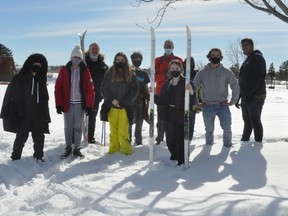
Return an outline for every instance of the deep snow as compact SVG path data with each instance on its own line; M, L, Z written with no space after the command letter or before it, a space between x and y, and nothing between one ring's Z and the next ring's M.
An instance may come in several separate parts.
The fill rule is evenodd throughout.
M201 114L197 115L194 138L191 147L193 151L190 156L190 167L187 171L170 162L168 150L165 142L155 147L155 162L151 165L149 161L149 126L144 122L143 135L143 146L135 146L133 155L127 156L118 153L111 155L107 155L107 148L99 145L90 145L81 151L87 156L83 160L72 158L61 160L60 155L64 149L63 116L56 113L54 102L54 81L48 84L50 96L50 112L52 119L50 126L51 134L46 136L45 143L45 163L36 163L32 156L33 152L32 141L30 136L24 148L22 160L11 162L10 157L15 134L4 132L1 118L0 123L0 215L10 216L25 215L113 215L118 216L139 215L143 216L170 215L197 215L210 216L214 215L229 216L233 215L246 216L280 216L288 215L288 176L287 167L288 137L287 133L288 123L287 105L288 101L288 90L278 86L275 90L269 90L263 112L264 138L263 146L252 142L244 143L239 142L243 125L241 118L241 111L231 106L233 122L233 149L222 148L222 132L217 119L215 123L215 145L208 147L204 145L204 128ZM100 141L102 121L97 120L96 139ZM0 85L0 105L2 106L3 95L8 85ZM108 142L109 125L106 123Z

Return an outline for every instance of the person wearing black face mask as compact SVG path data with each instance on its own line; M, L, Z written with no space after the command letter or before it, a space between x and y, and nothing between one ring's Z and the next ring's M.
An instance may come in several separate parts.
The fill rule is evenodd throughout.
M142 143L142 131L143 119L144 119L149 122L148 112L149 102L150 97L148 89L148 83L150 83L150 80L148 75L147 72L141 69L140 66L142 62L143 58L142 54L139 52L135 52L130 56L133 65L133 69L132 69L136 75L137 80L139 88L138 94L137 97L134 102L135 110L136 111L135 118L135 141L136 145L141 145ZM132 134L132 128L130 128L130 137Z
M110 126L110 135L109 154L113 154L119 151L123 154L128 155L132 154L133 150L130 139L130 135L129 130L135 119L135 112L133 102L137 96L138 92L138 86L136 77L129 65L128 59L125 53L120 52L115 55L112 67L108 71L105 76L101 85L101 93L104 99L104 103L102 105L100 113L100 117L102 121L108 121Z
M159 96L155 96L155 104L163 106L164 110L163 116L166 123L166 140L169 151L171 154L170 160L178 162L178 165L182 165L184 162L184 119L185 89L190 90L189 107L189 117L192 117L192 108L196 103L196 97L192 86L192 82L187 85L184 77L182 76L184 71L182 63L178 60L172 60L169 64L169 72L172 78L165 82L161 89ZM193 119L189 118L189 123L190 125ZM193 133L190 130L189 133Z
M3 118L3 127L5 131L16 133L16 137L13 146L13 151L11 155L11 160L17 160L21 159L24 145L28 138L30 131L32 135L34 146L33 144L34 152L33 157L38 161L43 161L44 151L43 152L44 146L45 133L49 133L49 123L51 122L48 103L49 99L46 82L46 78L48 69L48 64L46 58L41 54L37 53L29 56L25 62L19 73L15 75L8 86L5 94L0 117Z
M219 118L220 124L223 130L223 145L229 148L232 146L232 134L231 125L232 121L229 106L236 104L239 98L240 90L238 83L234 75L231 71L226 68L220 63L223 57L221 50L217 48L212 48L209 52L207 56L210 62L205 67L205 68L197 73L193 81L197 92L200 87L202 87L203 98L202 99L202 104L197 103L200 110L200 107L203 111L203 118L205 126L205 135L206 145L212 146L214 142L214 123L216 115ZM232 91L232 96L229 102L228 100L228 85Z

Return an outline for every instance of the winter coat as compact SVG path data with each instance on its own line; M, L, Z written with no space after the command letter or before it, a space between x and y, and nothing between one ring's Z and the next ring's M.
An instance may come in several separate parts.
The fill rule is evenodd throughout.
M135 111L134 107L133 102L136 98L138 94L138 85L136 77L136 76L133 72L133 77L131 82L122 81L116 82L112 82L111 79L112 73L112 69L110 69L107 73L102 83L101 88L101 93L104 99L104 103L102 105L100 113L100 117L102 121L108 121L108 113L112 106L112 102L115 98L116 99L118 100L121 107L121 108L125 108L127 115L130 124L133 124L135 121Z
M179 124L183 124L184 122L184 116L185 96L185 90L186 82L184 77L180 75L180 79L175 87L175 93L173 101L175 102L175 108L177 119ZM163 115L164 121L169 121L169 113L170 105L169 101L171 96L168 92L169 87L172 85L172 79L168 79L162 87L159 96L155 95L155 102L156 104L161 106L162 105L164 109L162 110L164 111ZM190 118L189 121L192 121L192 117L193 105L196 105L197 102L196 98L196 94L194 94L189 96L189 109L190 115L189 113ZM193 86L191 81L190 84Z
M86 63L88 68L89 68L91 76L93 81L95 94L95 103L98 102L100 102L103 98L100 92L101 84L108 69L108 67L105 63L104 61L104 57L101 53L100 55L99 53L97 61L92 61L88 54L86 57Z
M70 101L71 79L71 71L72 63L73 62L69 61L66 66L63 66L60 71L56 80L55 87L55 93L54 91L55 97L56 107L63 107L63 112L68 112L69 110ZM81 100L82 110L86 109L87 108L93 108L94 104L95 95L93 82L90 74L89 70L83 62L81 62L79 66L80 68L80 88Z
M174 56L174 54L168 56L166 55L164 55L156 58L155 61L155 77L156 87L155 92L158 96L160 93L161 89L163 85L170 77L168 73L168 68L169 64L171 61L176 59L183 63L183 61L180 57Z
M48 106L49 97L47 87L46 78L48 67L47 61L45 57L41 54L31 54L28 58L23 65L22 69L14 76L12 80L9 84L7 88L5 93L0 116L3 120L3 127L5 131L16 133L21 130L20 125L29 126L32 120L37 120L37 125L42 128L42 133L49 133L49 125L47 124L51 122L49 111L49 104ZM34 62L41 63L42 69L34 78L32 75L31 68ZM34 90L33 92L32 87Z
M255 50L250 54L249 55L243 63L240 69L239 79L239 83L240 87L241 97L245 98L247 102L248 101L250 100L254 97L260 97L265 98L266 94L266 85L265 81L266 73L266 63L264 58L262 54L259 50Z

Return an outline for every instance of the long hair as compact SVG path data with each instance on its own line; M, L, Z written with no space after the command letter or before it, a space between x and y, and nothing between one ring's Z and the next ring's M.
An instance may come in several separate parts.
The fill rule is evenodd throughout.
M133 73L130 66L129 65L128 59L125 53L123 52L118 52L115 56L114 58L113 65L111 69L112 70L111 75L111 81L114 82L126 81L127 82L132 82ZM125 67L123 69L119 69L115 67L116 62L116 58L119 56L120 56L124 57L125 61Z

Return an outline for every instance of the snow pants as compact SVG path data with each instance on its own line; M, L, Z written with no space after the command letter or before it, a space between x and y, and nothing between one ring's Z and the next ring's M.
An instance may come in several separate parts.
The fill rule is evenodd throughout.
M121 109L111 108L109 112L108 113L108 120L110 127L110 137L109 154L113 154L118 151L126 155L128 155L132 154L133 150L130 141L129 126L129 122L125 108Z

